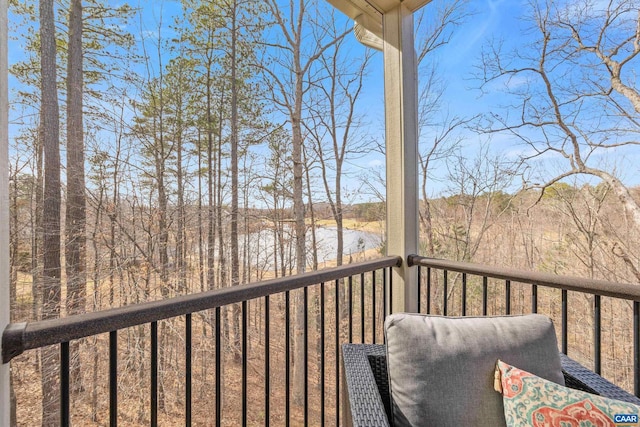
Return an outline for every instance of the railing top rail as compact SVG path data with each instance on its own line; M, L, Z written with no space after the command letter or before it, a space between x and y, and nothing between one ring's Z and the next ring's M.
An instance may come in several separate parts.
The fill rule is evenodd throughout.
M2 334L2 355L3 363L7 363L14 357L27 350L60 343L174 317L280 293L335 280L387 267L398 266L402 263L402 258L390 256L362 262L264 281L149 302L55 319L26 323L10 324Z
M488 277L561 289L618 298L635 301L640 301L640 285L568 276L561 276L549 273L519 270L507 268L490 266L472 263L454 261L411 255L408 258L408 264L435 268Z

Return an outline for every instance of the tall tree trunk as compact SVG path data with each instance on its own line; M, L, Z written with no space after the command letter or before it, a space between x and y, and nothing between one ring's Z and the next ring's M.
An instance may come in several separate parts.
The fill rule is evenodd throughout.
M30 201L30 205L33 210L31 229L32 234L31 251L32 296L33 301L32 310L32 316L33 320L40 320L42 299L41 286L42 248L42 229L43 231L42 216L44 195L43 192L44 184L43 161L44 151L41 127L38 131L38 136L35 149L36 165L35 164L36 176L34 182L33 194Z
M178 83L176 87L177 92L176 96L175 117L176 124L175 135L176 157L177 205L178 215L177 219L175 263L176 267L178 291L183 294L187 292L186 253L185 209L184 196L183 148L183 141L184 121L183 117L184 97L185 96L183 86L184 77L183 73L184 67L181 62L178 71Z
M231 2L231 50L230 54L231 64L231 164L232 197L231 206L231 285L235 286L239 284L239 255L238 232L238 131L238 100L237 73L237 23L238 5L236 0ZM233 315L234 345L236 360L240 360L241 335L240 334L240 305L237 303L233 305Z
M116 139L116 149L113 167L111 195L111 202L107 212L109 219L109 267L108 272L109 282L109 307L114 307L114 302L115 281L117 258L118 253L116 249L118 244L117 233L118 219L120 210L119 191L120 175L119 177L122 146L122 133L121 130ZM120 122L123 123L123 109L120 112ZM135 251L132 255L132 261L135 262ZM118 269L121 275L123 274L122 269ZM135 234L135 226L133 229Z
M177 170L176 174L177 184L178 211L176 243L176 260L178 287L180 293L187 293L186 248L186 237L185 222L186 216L185 214L183 173L182 162L182 138L179 134L176 147L177 151Z
M216 221L218 245L218 273L219 271L218 284L219 287L227 287L226 265L224 241L223 212L223 196L222 173L222 160L223 138L222 134L223 130L223 111L220 107L217 139L218 143L216 153L216 183ZM221 107L225 99L223 95L221 98Z
M220 107L219 110L217 136L218 142L216 154L216 178L217 182L216 189L216 220L218 247L218 288L228 287L227 278L227 264L225 256L224 223L223 225L223 196L222 173L223 132L224 110L223 108L225 100L224 85L221 89ZM227 343L227 349L230 345L229 320L229 315L230 311L228 307L222 307L221 312L222 330L223 342Z
M263 268L259 265L260 253L260 238L257 239L255 250L250 248L251 236L251 230L249 222L249 216L250 202L249 202L251 179L247 177L249 169L247 166L247 156L244 156L243 161L244 180L243 181L243 203L244 207L243 224L243 263L241 283L248 283L251 281L252 261L252 254L255 254L255 260L256 270ZM261 230L258 231L258 237L261 233Z
M104 176L100 176L100 184L95 211L95 217L90 239L93 251L93 270L92 275L93 287L92 292L93 294L91 299L93 311L98 311L100 308L100 296L101 274L100 261L101 255L98 243L98 236L101 231L102 215L104 211L104 201L105 185L103 184ZM97 343L97 337L92 337L92 375L91 398L91 418L92 422L98 422L98 389L99 351ZM114 273L110 271L111 276Z
M273 200L274 205L273 237L273 254L274 274L276 278L278 277L279 255L279 243L282 241L278 239L280 233L278 232L279 226L277 219L277 197L275 194L275 188L274 193ZM281 275L284 276L284 274Z
M293 145L292 152L294 179L294 190L293 194L294 208L295 232L296 237L295 252L296 274L303 274L306 269L306 237L305 210L303 194L303 178L304 170L302 160L302 148L304 142L301 129L302 111L303 83L304 74L299 67L296 71L295 98L294 112L292 116L292 141ZM301 289L294 293L295 316L294 335L294 351L293 396L296 403L301 404L304 397L305 366L304 359L304 341L305 337L304 324L304 316L303 293ZM300 46L298 43L294 51L295 63L300 65Z
M41 134L44 150L44 174L43 229L42 320L59 318L61 301L60 216L61 197L60 190L59 115L56 66L56 43L53 0L40 0L41 73ZM57 347L45 347L42 351L42 426L56 426L58 421L59 394L58 377L59 355Z
M161 286L160 289L162 298L166 299L170 297L170 292L168 268L168 240L169 238L167 220L167 207L168 203L167 199L165 183L165 165L163 160L167 158L164 149L164 143L162 111L162 95L160 101L159 139L160 149L160 153L156 153L156 166L158 198L158 209L157 213L158 223L159 245L158 249L159 253ZM159 383L158 404L158 408L164 410L165 406L164 377L163 373L166 365L166 354L167 350L163 344L166 341L164 335L162 335L159 348L158 385ZM164 331L165 327L164 321L161 325L160 332Z
M82 41L83 29L82 0L70 0L67 78L67 194L65 228L66 233L65 260L67 288L66 306L69 316L86 312L86 214L83 125L83 58ZM74 340L70 347L70 385L73 393L83 390L80 362L80 340Z
M310 216L311 234L312 265L312 271L318 270L318 249L316 231L316 224L315 213L313 205L313 196L311 188L310 168L309 161L306 150L304 148L303 150L305 169L305 173L307 192L308 207Z
M208 201L209 203L207 214L208 229L207 240L207 275L208 289L211 290L215 288L215 235L216 231L215 220L215 208L216 204L214 192L214 188L215 184L214 180L215 176L214 169L215 164L213 144L213 129L214 127L212 109L212 100L211 85L212 81L210 68L207 71L207 85L206 90L207 94L206 98L207 108L207 182Z
M204 244L203 225L204 227L202 212L203 214L203 205L202 201L204 196L203 194L202 177L202 148L201 133L198 128L198 141L197 139L198 146L197 150L198 166L197 172L198 182L198 197L197 204L198 208L197 213L198 237L198 267L200 292L205 292L204 248ZM206 328L202 330L206 331Z

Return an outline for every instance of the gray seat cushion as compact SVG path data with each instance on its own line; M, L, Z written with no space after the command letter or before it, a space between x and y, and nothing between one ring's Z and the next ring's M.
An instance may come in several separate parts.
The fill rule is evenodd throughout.
M389 316L385 322L388 369L394 426L429 426L442 427L505 426L502 396L494 390L494 374L497 358L546 379L564 385L556 337L552 322L547 316L537 315L486 317L444 317L401 313Z

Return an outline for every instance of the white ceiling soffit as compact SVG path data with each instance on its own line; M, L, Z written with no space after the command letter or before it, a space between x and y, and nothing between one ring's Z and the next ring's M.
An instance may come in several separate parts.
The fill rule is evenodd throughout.
M410 10L414 12L432 0L327 0L328 2L354 20L358 16L364 14L369 16L381 24L382 14L387 12L402 4Z
M372 28L366 28L372 31L381 33L382 27L382 11L373 6L369 1L365 0L326 0L331 4L350 18L354 20L363 14L367 19L366 24L372 26Z
M402 4L414 12L432 0L326 0L331 4L349 17L354 20L354 32L358 41L367 46L381 51L383 47L382 30L382 18L384 13Z
M417 10L432 0L365 0L372 5L377 9L384 13L389 11L400 5L401 3L406 7L413 12Z

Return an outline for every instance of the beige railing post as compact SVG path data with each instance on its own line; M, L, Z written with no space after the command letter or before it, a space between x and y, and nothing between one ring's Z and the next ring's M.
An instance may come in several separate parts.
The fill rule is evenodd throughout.
M9 268L9 224L8 143L8 43L8 16L8 0L0 0L0 332L4 330L10 319ZM10 426L10 367L8 363L0 365L0 426Z
M387 209L386 236L387 254L403 256L404 262L402 266L393 269L391 308L393 312L403 311L416 312L418 305L417 278L417 269L407 267L406 260L407 255L418 253L418 199L417 146L417 69L414 45L414 31L412 11L401 4L383 15L384 88L385 100L386 146L386 191Z

